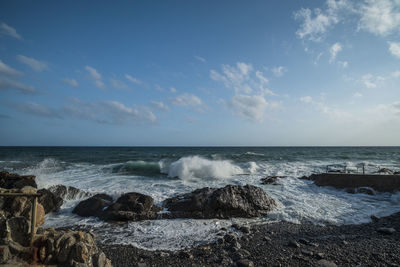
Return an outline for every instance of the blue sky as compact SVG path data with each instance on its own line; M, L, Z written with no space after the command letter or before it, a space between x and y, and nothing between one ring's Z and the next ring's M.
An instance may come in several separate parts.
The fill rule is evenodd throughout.
M400 145L400 0L328 0L324 1L114 1L1 1L0 9L0 145L240 145L258 146L303 145Z

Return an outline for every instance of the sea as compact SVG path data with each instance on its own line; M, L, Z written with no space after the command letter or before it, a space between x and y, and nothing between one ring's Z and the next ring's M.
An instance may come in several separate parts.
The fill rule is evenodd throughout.
M264 217L252 219L208 220L181 219L132 222L124 224L111 224L92 217L86 218L80 217L72 213L73 207L83 199L66 200L59 212L46 215L46 221L43 227L83 227L94 232L101 241L110 244L124 244L150 250L176 250L215 241L222 228L228 228L234 223L249 225L285 221L295 223L311 223L321 225L359 224L369 222L371 215L381 217L400 211L400 193L350 194L345 191L327 187L318 187L311 181L298 178L303 176L326 171L327 165L337 165L329 168L341 168L345 165L348 171L360 172L363 164L366 172L373 173L382 168L388 168L396 171L400 171L400 147L0 147L0 170L27 175L35 175L40 189L59 184L75 187L93 193L106 193L117 199L122 193L137 192L152 196L159 205L164 199L205 187L222 187L229 184L240 185L250 184L260 187L278 202L277 208ZM259 182L261 178L274 175L287 177L278 180L276 185L264 185Z

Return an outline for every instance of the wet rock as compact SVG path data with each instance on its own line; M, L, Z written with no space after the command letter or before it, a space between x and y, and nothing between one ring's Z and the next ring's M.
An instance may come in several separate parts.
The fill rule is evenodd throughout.
M158 217L157 213L162 209L155 205L152 197L142 194L134 192L130 192L122 195L115 203L111 205L104 211L100 217L105 220L118 221L137 221L142 220L155 219Z
M8 239L13 241L23 246L28 246L30 239L30 224L28 220L24 217L20 216L22 217L15 217L8 219L6 223L7 225L7 231L9 235Z
M324 259L325 258L325 254L321 252L317 252L319 253L316 253L316 257L319 259Z
M110 201L111 197L107 195L103 194L98 194L94 196L82 201L74 208L72 212L79 215L79 216L86 217L92 216L101 217L104 209L113 203Z
M310 241L304 238L300 238L299 240L298 238L299 243L306 244L304 245L309 245L310 243Z
M393 228L387 227L381 227L377 229L378 232L384 234L390 235L395 233L397 231Z
M313 252L308 250L302 249L301 252L303 255L312 256L315 254Z
M286 176L268 176L266 177L261 179L261 184L276 184L277 180L279 179L286 178Z
M11 256L10 253L9 248L10 247L2 245L4 246L0 246L0 264L4 264L8 261Z
M238 250L232 255L232 259L235 261L237 261L241 259L244 259L250 257L251 253L248 251L244 249L240 249Z
M50 187L49 186L48 190L53 193L56 197L60 197L65 200L73 200L88 197L92 194L71 186L59 185L55 185Z
M235 235L231 234L230 235L229 233L225 235L224 238L225 242L229 243L233 243L233 242L237 241L237 239Z
M233 185L229 185L222 188L204 188L196 190L190 193L170 198L164 201L164 205L170 212L173 218L218 218L222 219L236 217L244 217L248 218L261 216L266 214L273 209L276 205L275 201L266 194L261 188L249 185L243 186Z
M63 199L60 197L51 192L50 190L46 189L41 189L36 192L42 195L38 198L39 203L44 207L44 210L46 214L53 212L59 211L63 203Z

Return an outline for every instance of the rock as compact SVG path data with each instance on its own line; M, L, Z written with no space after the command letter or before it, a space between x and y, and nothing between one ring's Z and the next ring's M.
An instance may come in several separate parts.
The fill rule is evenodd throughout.
M380 234L381 233L385 234L390 235L396 232L397 231L393 228L385 227L380 227L382 228L378 228L377 230Z
M0 264L4 264L8 261L11 256L10 254L9 247L7 246L0 246Z
M173 218L199 218L207 219L216 218L223 219L235 217L244 217L248 218L261 216L266 214L273 209L276 205L275 201L266 194L261 188L250 185L243 186L233 185L229 185L222 188L205 188L199 189L187 194L181 195L165 200L163 204L170 212Z
M99 252L93 256L93 263L94 267L111 267L111 262L106 256L103 252Z
M16 174L12 174L5 171L1 171L3 172L0 172L0 186L1 188L12 189L20 189L26 186L30 186L37 189L37 185L35 181L35 176L23 176Z
M28 220L24 217L20 216L22 217L14 217L7 220L7 230L9 233L9 239L23 246L27 246L29 245L30 237L30 224Z
M104 211L100 217L105 220L118 221L134 221L154 219L158 217L157 213L162 209L155 205L152 197L142 194L134 192L130 192L122 195L115 203L111 205Z
M286 176L268 176L266 177L261 179L261 184L275 184L279 177L280 178L286 178Z
M236 235L235 237L233 234L229 234L229 233L225 235L224 238L225 242L229 243L233 243L233 242L237 241Z
M325 254L321 252L317 252L319 253L316 253L316 257L319 259L321 259L325 258Z
M387 174L392 175L395 173L393 171L387 168L382 168L378 170L377 173L383 174Z
M266 236L262 239L267 242L271 242L271 238L267 236Z
M303 255L312 256L315 254L313 252L308 250L302 249L301 252Z
M300 244L297 242L293 240L291 240L290 242L289 240L288 246L295 248L300 248Z
M336 267L338 266L334 263L333 262L322 259L322 260L317 261L317 266L324 267Z
M232 259L235 261L242 259L244 259L250 257L251 253L248 251L244 249L240 249L238 250L232 255Z
M74 208L72 212L79 215L79 216L86 217L92 216L101 217L104 209L105 208L113 203L110 201L111 197L107 195L103 194L98 194L94 196L82 201Z
M44 208L45 213L47 214L51 212L54 212L59 211L63 203L63 199L59 196L56 195L49 190L47 189L41 189L36 192L42 195L38 198L39 202Z
M305 245L309 245L310 243L310 241L304 238L300 238L298 239L299 243L301 243Z
M53 193L56 197L60 197L65 200L71 200L89 197L91 194L82 190L79 189L71 186L59 185L56 185L49 187L48 190Z
M254 263L251 261L247 259L243 259L236 261L236 263L237 267L254 267Z

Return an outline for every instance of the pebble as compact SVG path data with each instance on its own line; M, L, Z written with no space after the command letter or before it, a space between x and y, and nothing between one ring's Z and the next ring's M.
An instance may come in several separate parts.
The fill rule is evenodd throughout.
M317 253L316 252L316 257L319 259L323 259L325 256L325 254L321 252Z
M297 242L293 240L290 240L288 245L291 247L296 248L300 248L300 244Z
M312 256L315 254L311 251L307 250L303 249L302 251L301 249L301 253L308 256Z
M254 263L251 261L247 259L243 259L236 261L236 263L237 267L254 267Z
M262 239L265 241L270 242L271 240L271 238L267 236L266 236Z
M376 230L380 233L386 234L390 235L396 232L397 231L393 228L385 227L380 227L382 228L379 228Z
M297 241L300 241L298 242L306 245L309 245L310 243L310 241L304 238L301 238Z
M317 261L317 266L324 267L336 267L338 266L334 263L333 262L322 259L322 260Z

